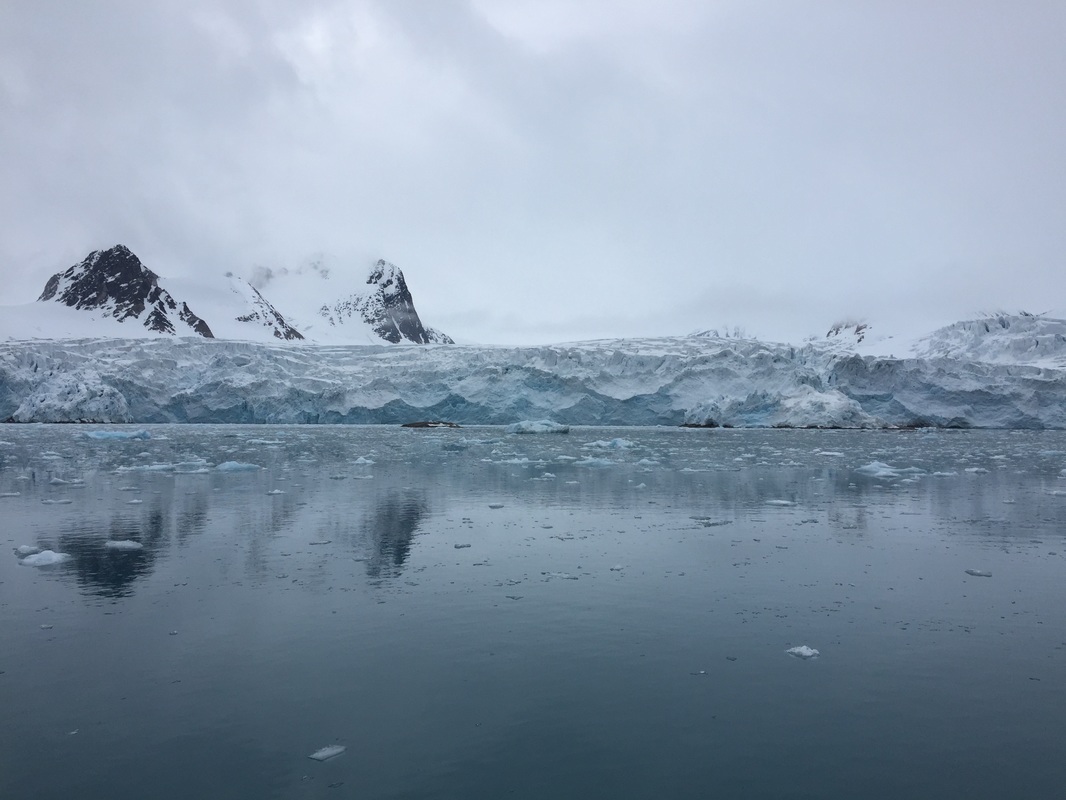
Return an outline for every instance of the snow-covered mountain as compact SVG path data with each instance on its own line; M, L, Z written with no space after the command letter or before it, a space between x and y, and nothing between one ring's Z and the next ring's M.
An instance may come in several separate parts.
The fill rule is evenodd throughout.
M159 276L143 265L129 249L121 244L108 249L91 252L83 261L49 278L38 302L53 301L78 310L96 312L99 317L113 319L121 323L131 320L139 323L149 331L162 334L193 334L213 339L213 334L207 323L193 312L185 302L180 303L165 289L159 285Z
M424 327L413 304L413 299L400 269L393 264L381 259L372 268L366 280L366 287L332 304L324 304L318 312L331 326L344 327L353 323L370 325L379 338L392 343L407 341L423 344L433 343L452 344L452 339L431 328Z
M269 269L257 268L250 281L254 287L283 301L286 317L312 341L329 344L378 344L382 343L452 344L450 337L423 324L415 307L413 298L402 271L395 265L382 258L353 281L350 272L318 256L294 268Z
M450 337L423 326L400 268L380 260L355 290L342 279L329 284L295 275L287 287L284 280L274 282L270 289L284 298L285 312L268 300L261 288L232 273L195 279L163 279L147 267L126 246L120 245L93 252L86 259L49 279L37 303L0 308L0 340L180 336L195 336L256 342L309 340L334 344L427 343L451 343ZM324 279L325 270L313 274Z
M436 419L465 423L501 424L548 417L565 424L698 425L748 427L925 427L1066 428L1066 369L981 362L951 357L898 359L842 354L815 343L800 347L749 340L695 337L603 341L541 347L452 346L447 348L322 346L303 343L250 345L246 343L170 337L141 340L0 343L0 419L26 421L320 423L396 423Z

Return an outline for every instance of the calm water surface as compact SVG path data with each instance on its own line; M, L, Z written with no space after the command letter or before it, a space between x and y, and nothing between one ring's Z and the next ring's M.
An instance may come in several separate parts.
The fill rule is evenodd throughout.
M158 426L147 440L92 440L87 426L0 426L0 733L0 798L898 798L903 797L1052 798L1066 785L1066 435L1059 433L575 429L568 435L514 436L494 427L419 431L374 427ZM19 564L18 545L46 547L71 558L50 568ZM307 755L335 743L347 752L321 764ZM798 644L817 648L821 657L803 661L784 652ZM107 541L137 541L140 550L115 550Z

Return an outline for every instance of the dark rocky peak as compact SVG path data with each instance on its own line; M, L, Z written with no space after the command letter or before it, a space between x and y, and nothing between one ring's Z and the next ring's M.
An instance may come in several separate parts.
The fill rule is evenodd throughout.
M422 324L402 272L397 266L380 258L370 271L366 282L368 289L362 292L356 292L347 299L320 308L320 314L334 325L343 324L348 318L360 319L372 327L376 334L386 341L397 343L405 341L419 344L438 343L454 343L448 336Z
M92 252L80 263L52 276L47 283L38 301L55 301L80 310L99 310L121 322L133 318L150 330L170 334L191 332L207 338L213 338L210 327L183 302L179 304L159 283L159 276L149 269L125 246L117 245L111 248Z

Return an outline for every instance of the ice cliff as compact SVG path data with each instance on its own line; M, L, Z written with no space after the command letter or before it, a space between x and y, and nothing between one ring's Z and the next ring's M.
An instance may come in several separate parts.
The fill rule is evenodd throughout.
M415 347L310 345L302 343L261 344L199 339L90 340L0 343L0 419L19 421L314 423L398 423L435 418L462 423L510 424L519 420L549 418L562 424L881 427L924 426L1023 428L1066 428L1066 368L941 357L896 359L846 354L813 343L800 347L741 339L697 336L608 341L534 347L439 346Z

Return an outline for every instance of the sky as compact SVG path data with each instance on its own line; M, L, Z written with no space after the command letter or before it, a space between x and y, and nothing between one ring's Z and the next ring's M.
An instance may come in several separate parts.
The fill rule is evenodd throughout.
M97 249L122 242L163 278L296 267L320 256L358 285L373 258L383 257L402 267L423 320L460 341L509 344L663 335L727 328L765 339L800 341L850 317L884 331L923 330L995 310L1042 312L1066 307L1066 8L1060 0L459 0L9 0L0 8L0 305L31 302L49 276Z

